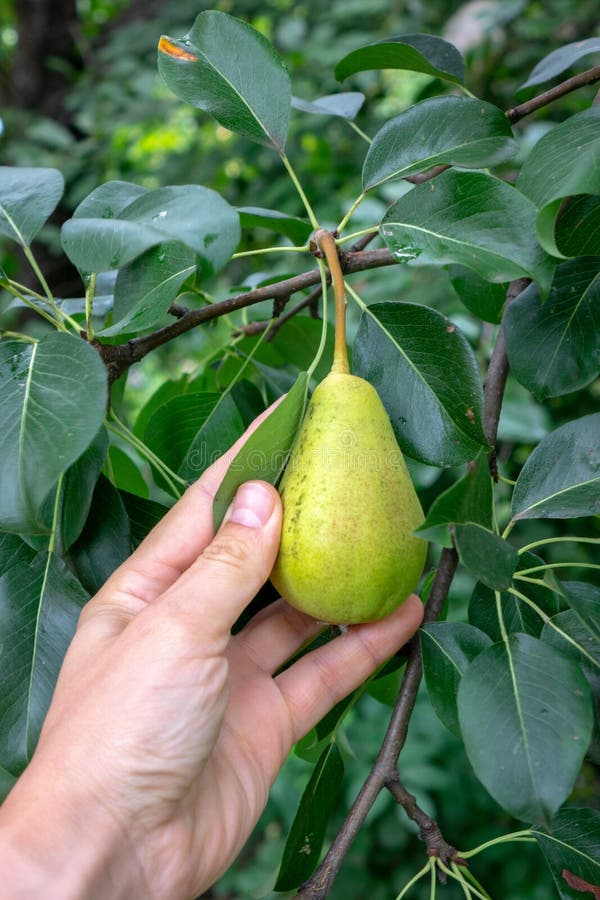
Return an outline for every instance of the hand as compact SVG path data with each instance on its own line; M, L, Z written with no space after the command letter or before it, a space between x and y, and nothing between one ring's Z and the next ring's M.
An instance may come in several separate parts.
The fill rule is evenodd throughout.
M0 879L12 898L136 900L190 900L214 882L238 854L265 805L270 787L293 744L415 632L422 618L422 603L412 595L397 612L379 623L357 626L305 656L277 676L272 674L323 626L280 600L258 614L233 638L231 627L268 576L278 549L282 512L277 492L265 482L248 482L239 489L225 525L213 536L211 501L240 442L195 483L85 608L65 660L34 758L0 809Z

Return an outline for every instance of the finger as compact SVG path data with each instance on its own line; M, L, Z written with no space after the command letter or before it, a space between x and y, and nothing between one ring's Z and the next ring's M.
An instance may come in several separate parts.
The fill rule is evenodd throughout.
M212 539L214 535L212 506L215 495L231 462L250 435L273 410L279 400L254 420L237 442L207 470L202 475L154 528L127 561L115 571L99 595L99 600L119 594L123 603L136 612L169 588L194 561Z
M290 712L295 741L299 740L337 703L358 686L415 633L423 618L423 605L417 596L412 594L397 611L377 622L363 625L351 626L348 631L327 644L304 656L288 669L276 677L275 681Z
M214 538L195 561L166 592L143 612L148 622L148 614L155 615L158 622L181 624L193 635L196 642L200 639L203 646L220 653L228 642L232 625L269 576L277 554L281 529L281 502L276 489L265 482L251 482L244 483L237 491L231 513Z
M271 674L290 658L304 643L321 632L325 626L312 617L295 609L283 600L279 600L257 614L232 641L232 653L244 653L256 665L264 671Z

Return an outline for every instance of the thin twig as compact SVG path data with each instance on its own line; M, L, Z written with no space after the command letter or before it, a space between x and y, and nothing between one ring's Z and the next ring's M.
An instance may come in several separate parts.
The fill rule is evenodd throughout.
M600 81L600 64L570 78L537 96L506 111L506 116L511 124L515 123L546 105L583 86L593 84Z

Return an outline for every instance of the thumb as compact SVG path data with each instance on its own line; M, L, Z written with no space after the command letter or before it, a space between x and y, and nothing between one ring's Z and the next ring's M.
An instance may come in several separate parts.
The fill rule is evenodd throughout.
M168 607L168 615L181 613L197 627L197 633L209 640L229 637L231 628L243 610L268 578L278 551L281 529L281 501L275 488L263 481L249 481L240 487L219 531L193 564L153 606Z

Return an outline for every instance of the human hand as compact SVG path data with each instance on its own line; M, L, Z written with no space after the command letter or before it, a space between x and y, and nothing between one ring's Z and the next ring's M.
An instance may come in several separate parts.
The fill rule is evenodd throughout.
M212 500L228 466L246 436L200 478L86 606L65 660L34 758L0 810L0 879L14 890L8 898L43 896L48 900L94 899L191 900L213 883L237 855L263 810L270 787L293 744L413 634L422 619L422 603L413 595L392 616L373 624L355 626L273 677L273 673L323 626L279 600L258 614L232 638L232 625L268 577L278 550L282 511L276 490L264 482L249 482L239 489L225 525L213 536Z

